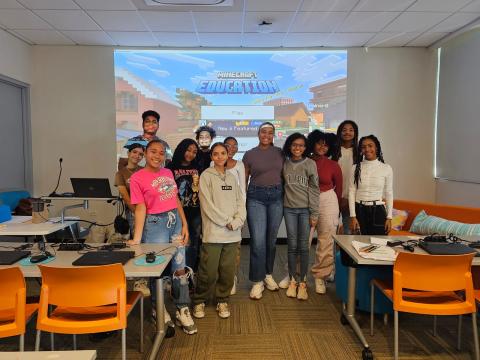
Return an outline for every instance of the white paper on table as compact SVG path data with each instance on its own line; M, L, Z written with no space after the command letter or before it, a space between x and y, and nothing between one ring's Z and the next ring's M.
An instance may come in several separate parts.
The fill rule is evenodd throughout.
M380 245L386 246L388 243L388 239L374 237L370 237L370 240L371 244Z
M397 256L397 252L389 246L380 245L374 250L370 252L366 252L360 251L360 249L369 245L365 243L357 241L352 241L352 245L359 255L364 258L369 259L376 260L391 261L395 261Z

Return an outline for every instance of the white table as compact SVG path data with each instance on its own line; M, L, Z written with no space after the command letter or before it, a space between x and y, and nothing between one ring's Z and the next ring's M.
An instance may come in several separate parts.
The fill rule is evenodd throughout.
M73 225L78 221L68 221L61 223L55 223L47 222L35 224L29 221L22 223L9 223L9 222L0 224L0 236L42 236L44 243L48 243L47 242L46 236L57 231L69 228L75 240L74 230L73 232Z
M75 351L52 351L30 352L1 352L0 356L2 360L60 360L64 359L75 360L95 360L97 357L96 350L79 350Z
M364 359L372 355L369 345L355 317L356 289L356 273L357 269L353 266L348 266L348 280L347 303L342 310L342 321L347 321L355 332L364 347L362 354ZM394 265L393 261L372 260L361 257L352 245L352 241L358 241L366 243L370 243L370 236L364 235L334 235L335 242L352 260L357 265ZM391 240L399 240L406 241L412 239L407 236L379 236L375 235L376 238L383 238ZM472 264L474 266L480 266L480 257L474 257ZM416 246L414 252L421 254L427 254L424 250ZM461 237L464 239L470 241L478 240L478 237ZM404 252L403 247L394 247L395 250Z
M147 266L138 266L134 264L135 259L131 259L124 265L124 269L126 277L135 278L156 278L156 312L157 316L156 327L156 333L149 359L155 359L161 344L165 335L164 304L164 300L163 281L160 276L167 266L175 252L175 248L170 244L140 244L123 249L126 250L134 250L136 256L153 251L165 257L165 261L159 265ZM44 265L58 267L72 267L72 262L81 256L77 251L57 251L55 259ZM37 278L41 277L40 271L36 265L31 266L19 266L25 278ZM1 245L10 246L8 245L16 246L21 245L18 243L4 243ZM105 244L88 243L88 245L97 247ZM8 266L0 266L1 269ZM48 251L53 253L53 249Z

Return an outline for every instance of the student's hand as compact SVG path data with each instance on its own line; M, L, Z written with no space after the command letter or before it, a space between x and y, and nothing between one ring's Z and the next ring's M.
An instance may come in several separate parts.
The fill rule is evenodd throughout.
M229 223L225 226L231 231L233 231L233 227L231 223Z
M181 234L184 247L185 246L187 246L189 242L189 237L188 226L182 226Z
M386 219L385 224L385 233L388 235L392 228L392 220L390 219Z
M140 244L141 240L142 239L138 240L130 239L132 240L129 240L126 242L129 246L138 245Z
M356 217L350 217L350 229L352 234L354 234L358 231L360 230L360 226L358 221Z
M309 221L310 227L311 227L315 228L317 224L318 220L317 218L310 218Z

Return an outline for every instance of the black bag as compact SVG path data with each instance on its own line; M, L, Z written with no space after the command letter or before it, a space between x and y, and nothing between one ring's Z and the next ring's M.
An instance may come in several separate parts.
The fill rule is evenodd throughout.
M130 227L128 222L123 216L119 215L117 215L114 221L114 226L115 232L119 233L123 235L129 234L130 230Z

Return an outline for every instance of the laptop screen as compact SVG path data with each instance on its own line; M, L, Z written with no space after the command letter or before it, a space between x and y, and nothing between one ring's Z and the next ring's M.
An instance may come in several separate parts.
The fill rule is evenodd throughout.
M92 198L113 198L111 191L109 181L107 178L71 178L71 181L75 196L75 197Z

